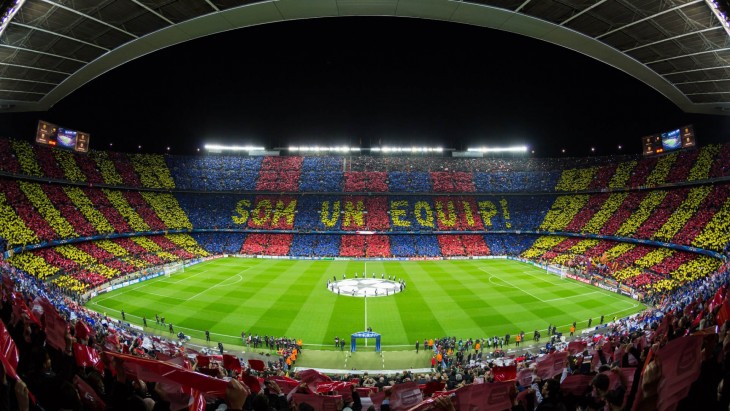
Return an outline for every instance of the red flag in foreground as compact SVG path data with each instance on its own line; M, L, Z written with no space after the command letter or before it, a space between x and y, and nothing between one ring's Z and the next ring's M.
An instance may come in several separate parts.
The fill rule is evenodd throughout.
M117 353L106 353L106 354L124 362L125 368L139 377L139 373L145 376L141 379L153 382L172 383L188 388L194 388L203 393L220 398L225 398L226 392L227 382L223 380L218 379L196 372L186 369L178 365L166 363L161 361Z
M241 381L251 390L252 394L257 394L262 390L262 386L264 381L262 378L257 377L244 373L241 376Z
M468 385L458 389L455 393L455 409L460 411L483 410L500 410L511 409L512 405L510 395L510 389L515 385L511 382L493 382L495 383L476 384Z
M548 379L563 372L569 353L565 351L563 352L558 352L548 355L546 359L538 363L536 371L537 376L543 379Z
M661 378L658 389L658 395L659 399L657 408L661 411L672 411L676 408L680 400L686 397L692 384L699 376L702 359L701 354L702 336L689 336L676 339L671 341L656 353L661 363Z
M77 375L74 377L72 382L78 393L84 406L84 410L97 411L102 411L106 409L106 406L104 402L98 395L92 387Z
M578 396L584 395L584 394L592 389L590 385L593 378L593 375L576 374L567 376L565 380L560 384L560 391L564 394L572 394Z
M533 378L533 371L530 369L522 369L517 376L517 380L520 385L524 387L530 386L532 384Z
M587 341L571 341L568 345L568 352L572 355L583 352L587 347Z
M5 372L11 379L17 379L17 375L16 371L19 359L18 351L14 341L12 339L3 322L0 320L0 360L5 368Z
M423 399L423 395L417 383L413 382L405 382L407 383L398 384L392 387L391 390L390 405L392 410L396 411L401 409L405 410L420 403Z
M43 321L47 338L47 343L54 348L61 350L65 350L65 337L68 330L68 325L65 320L61 317L56 309L47 299L43 298L41 301L41 305L43 309Z
M235 371L240 371L242 367L238 358L232 355L224 354L223 355L223 367L228 370Z
M92 347L77 343L73 343L73 351L75 359L76 365L80 367L96 367L101 373L103 370L103 364L99 355L97 351Z
M496 366L491 369L495 381L499 382L504 381L509 381L516 380L517 376L516 367L517 366L513 365L508 366Z
M264 371L265 367L265 363L263 361L254 359L250 359L248 360L249 366L250 368L255 370L258 371Z
M300 380L303 384L304 382L312 392L315 392L318 383L323 382L330 382L331 380L327 375L322 374L317 371L312 369L308 369L299 372Z

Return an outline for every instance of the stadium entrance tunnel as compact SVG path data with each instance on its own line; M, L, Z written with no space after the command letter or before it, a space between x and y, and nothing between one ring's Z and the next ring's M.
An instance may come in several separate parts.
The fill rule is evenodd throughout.
M345 279L338 281L328 283L327 287L329 291L342 296L359 297L387 297L402 292L405 288L405 283L393 280L372 278L356 278L352 279Z

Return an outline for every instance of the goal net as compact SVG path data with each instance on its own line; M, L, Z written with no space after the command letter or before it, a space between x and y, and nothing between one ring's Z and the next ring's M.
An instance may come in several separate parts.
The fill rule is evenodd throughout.
M184 262L180 261L181 262L174 262L167 264L163 266L163 271L165 276L168 277L178 272L184 272Z
M563 266L557 265L547 265L546 267L546 271L547 273L555 275L563 279L565 278L565 274L566 270Z

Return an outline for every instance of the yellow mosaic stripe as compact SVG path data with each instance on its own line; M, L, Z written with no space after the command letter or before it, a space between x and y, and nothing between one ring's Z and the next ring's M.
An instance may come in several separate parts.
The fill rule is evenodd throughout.
M715 159L719 152L719 145L709 145L700 149L700 151L695 163L691 169L688 176L688 181L704 180L709 178L709 173L715 160Z
M629 216L629 217L619 229L616 234L619 236L629 236L633 235L643 222L649 218L654 210L663 200L667 193L667 192L659 189L648 194L641 203L636 211Z
M730 241L730 198L727 198L720 210L715 213L715 214L699 235L691 242L693 246L706 249L718 251L723 251Z
M55 251L67 258L77 263L82 267L92 272L102 275L107 278L112 278L119 274L118 270L99 263L98 261L87 253L79 249L72 245L67 245L58 246L54 248Z
M38 243L39 241L33 230L27 227L24 221L18 216L13 208L8 204L7 199L4 193L0 193L0 235L7 240L9 246L14 246L25 245Z
M173 195L166 193L140 192L141 195L152 208L164 224L170 229L192 229L192 225L176 199Z
M660 185L666 183L666 178L669 174L673 165L676 161L678 157L678 153L673 153L659 158L656 165L647 178L645 185L652 186Z
M97 210L85 194L81 188L70 186L64 186L63 190L86 220L90 222L99 233L106 234L114 233L114 229L101 212Z
M114 242L109 240L100 240L95 242L95 244L104 250L112 254L117 257L121 260L135 267L140 268L144 268L148 265L146 262L131 255L129 253L125 248Z
M113 185L123 185L123 179L116 169L113 161L109 159L107 152L93 151L89 154L96 163L103 179L106 184Z
M657 231L652 238L659 241L670 242L673 237L680 231L694 214L700 205L710 193L712 190L712 186L703 186L693 188L689 191L687 197L673 213L665 223Z
M9 258L8 262L12 265L42 280L55 274L59 271L59 269L47 263L44 258L36 255L30 252L23 252L25 253L16 254Z
M167 261L171 261L180 260L180 257L165 251L157 244L151 240L145 237L132 237L131 240L146 249L163 259Z
M144 187L155 188L174 189L175 185L169 169L166 164L163 156L152 154L134 154L129 157L134 168L140 177L140 181Z
M567 238L563 236L542 236L537 239L529 249L522 253L522 257L530 259L536 258L540 256Z
M628 162L624 162L619 164L615 172L608 185L610 189L625 188L631 176L631 172L637 166L637 161L630 161Z
M195 255L204 257L210 254L205 250L196 242L194 238L189 235L185 234L170 234L166 236L170 241L186 250L187 251Z
M555 188L556 191L574 191L587 190L598 169L597 167L590 167L592 168L578 169L574 169L564 170Z
M122 192L114 190L102 189L112 205L117 209L133 230L137 232L144 231L149 231L150 227L146 224L140 215L136 213L123 196Z
M36 159L31 145L27 142L23 141L11 140L11 146L21 167L22 173L31 176L43 177L43 173L41 168Z
M624 192L611 194L607 200L582 229L582 232L591 233L599 233L601 229L606 223L615 213L629 194L630 193Z
M559 231L565 228L587 202L590 197L587 195L576 195L572 196L562 196L558 197L553 205L546 215L544 220L540 226L540 230L551 231Z
M64 173L65 178L70 181L77 182L86 182L86 177L79 167L76 162L75 157L72 153L61 150L53 150L54 156Z
M70 224L53 205L41 188L38 184L19 181L18 183L21 189L33 206L39 213L49 224L54 230L59 238L77 237L78 235Z

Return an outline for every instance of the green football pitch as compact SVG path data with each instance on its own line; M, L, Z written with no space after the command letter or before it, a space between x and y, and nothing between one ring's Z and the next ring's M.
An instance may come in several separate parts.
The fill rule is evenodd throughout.
M541 330L544 336L549 324L557 325L559 332L567 333L570 324L576 320L579 329L585 328L590 317L597 326L601 314L608 320L642 311L644 306L629 298L550 274L531 265L511 260L381 261L327 261L221 258L192 266L169 277L164 276L99 295L87 303L87 307L115 318L124 310L128 321L141 326L144 315L151 329L155 328L155 314L174 324L175 329L200 340L209 329L212 341L241 345L240 332L301 339L307 349L332 349L336 335L349 341L351 334L369 327L381 334L383 350L411 349L417 340L450 336L466 339L510 335L523 331L531 338L533 330ZM327 280L336 277L339 281L345 273L349 279L365 270L369 276L393 276L406 282L405 291L387 296L362 298L336 294L327 289ZM158 333L165 334L168 330L159 326Z

